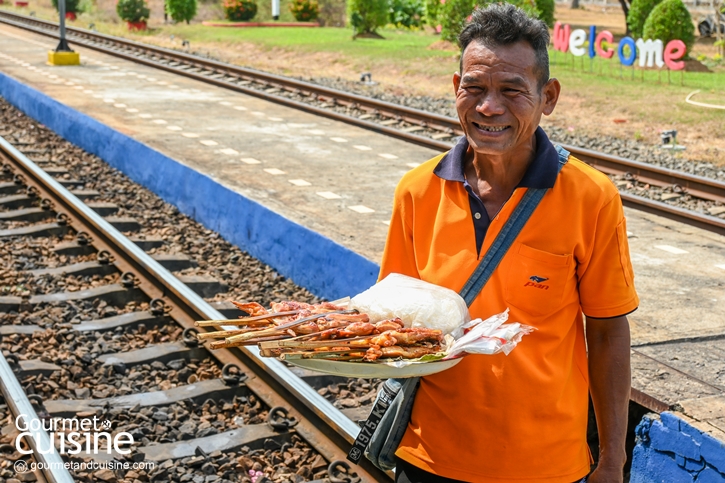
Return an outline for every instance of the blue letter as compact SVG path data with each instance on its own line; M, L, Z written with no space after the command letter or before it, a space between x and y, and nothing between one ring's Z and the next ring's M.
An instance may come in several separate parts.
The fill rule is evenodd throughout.
M595 24L590 26L589 45L589 56L590 58L594 58L596 54L595 48L596 32L596 28Z
M636 59L637 54L635 40L628 36L621 39L619 43L618 50L618 55L621 63L625 66L629 66L633 65ZM624 57L624 47L629 45L630 51L630 55L628 58Z

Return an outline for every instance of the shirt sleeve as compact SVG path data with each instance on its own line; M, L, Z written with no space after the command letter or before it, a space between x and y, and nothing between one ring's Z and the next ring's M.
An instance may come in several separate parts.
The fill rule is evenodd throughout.
M411 196L400 183L396 189L393 206L393 210L384 251L378 280L381 280L391 273L397 273L420 279L416 264L413 240L412 219L413 209Z
M635 310L640 303L634 285L634 276L630 258L625 220L620 196L616 194L610 201L601 208L598 215L594 235L587 259L580 262L578 268L579 289L581 308L585 315L594 318L610 318L625 315Z

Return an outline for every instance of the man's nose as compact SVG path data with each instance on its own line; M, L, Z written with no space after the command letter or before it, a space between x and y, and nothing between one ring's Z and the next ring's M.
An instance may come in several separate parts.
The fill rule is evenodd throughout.
M479 101L476 107L477 112L485 116L493 116L505 114L505 108L501 99L497 93L490 92L486 92Z

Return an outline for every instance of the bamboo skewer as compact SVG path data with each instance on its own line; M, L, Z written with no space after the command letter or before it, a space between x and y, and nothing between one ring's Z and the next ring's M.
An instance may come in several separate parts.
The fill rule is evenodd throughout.
M303 311L301 310L295 310L291 311L272 313L256 316L238 319L222 320L214 320L196 321L194 326L201 327L210 327L224 325L255 325L254 322L264 321L278 317L296 315Z
M371 344L351 346L351 342L368 340L372 336L361 336L354 338L313 341L309 341L289 339L285 339L277 341L263 342L259 344L261 349L290 348L302 348L311 349L321 347L344 347L369 348Z
M217 349L233 347L255 345L261 342L279 340L288 337L287 335L283 334L279 334L274 336L264 337L230 343L226 339L213 342L209 344L209 348L213 350Z
M243 342L255 338L255 336L268 336L277 335L280 331L284 331L301 324L319 319L332 314L346 314L357 313L357 310L343 310L339 311L333 311L320 314L316 314L293 321L271 328L243 334L236 335L231 337L227 337L225 340L229 345L239 342Z
M223 330L219 331L207 332L198 333L196 336L198 340L219 339L227 337L232 335L236 335L257 330L255 329L240 329L238 330L228 330L230 331Z
M279 355L281 360L300 359L328 359L332 358L337 359L361 359L364 355L365 351L353 350L343 350L341 351L309 352L285 352Z

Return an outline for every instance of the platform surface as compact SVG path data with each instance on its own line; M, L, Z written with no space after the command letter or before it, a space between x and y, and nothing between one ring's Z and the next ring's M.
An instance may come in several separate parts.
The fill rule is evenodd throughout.
M329 120L78 47L83 63L79 66L52 67L45 64L46 53L53 40L0 25L0 71L168 155L281 214L379 263L386 235L395 185L406 171L439 153L338 122ZM725 442L725 237L626 208L631 253L642 306L631 316L633 355L633 386L668 404L677 404L703 429Z

